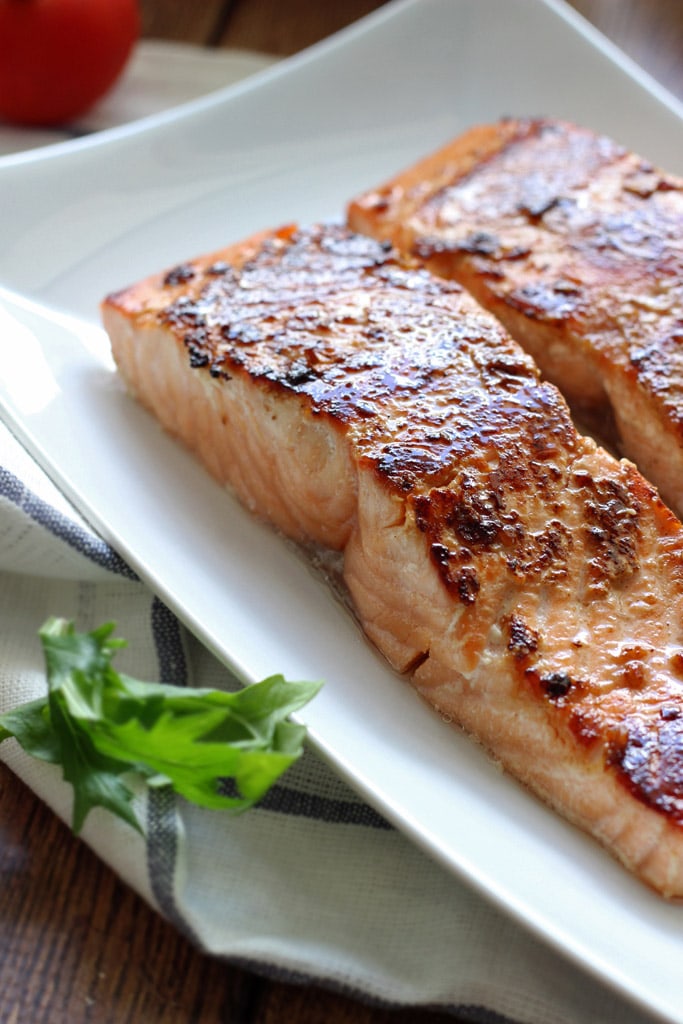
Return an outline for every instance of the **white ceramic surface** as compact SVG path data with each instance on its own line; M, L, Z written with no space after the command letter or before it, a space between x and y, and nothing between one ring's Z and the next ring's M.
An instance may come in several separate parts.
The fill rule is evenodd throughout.
M565 116L610 134L673 171L683 172L683 110L571 12L553 0L406 0L382 9L364 22L244 83L168 113L82 140L0 160L0 299L0 403L3 417L73 501L196 633L246 680L280 670L292 677L325 677L326 686L304 715L319 750L378 808L426 850L575 960L666 1020L683 1022L683 907L669 906L632 879L599 848L495 769L477 747L430 712L370 649L345 611L292 550L245 513L122 392L97 320L100 297L143 275L279 222L342 216L346 200L476 122L512 113Z

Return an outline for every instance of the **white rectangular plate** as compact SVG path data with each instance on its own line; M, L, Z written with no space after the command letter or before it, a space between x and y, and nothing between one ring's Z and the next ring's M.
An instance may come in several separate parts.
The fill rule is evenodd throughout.
M545 114L571 119L609 134L674 172L683 173L683 109L556 0L408 0L381 10L365 22L246 83L128 128L0 161L0 283L6 288L0 334L0 401L6 421L75 503L202 640L247 680L280 670L291 677L326 678L327 685L305 715L319 750L380 810L438 860L465 878L582 965L663 1018L683 1023L683 908L668 905L636 882L591 841L569 826L495 769L479 749L432 714L374 653L323 584L284 543L249 517L124 394L112 366L97 314L100 297L151 272L239 239L262 227L343 215L345 200L441 144L472 123L513 115Z

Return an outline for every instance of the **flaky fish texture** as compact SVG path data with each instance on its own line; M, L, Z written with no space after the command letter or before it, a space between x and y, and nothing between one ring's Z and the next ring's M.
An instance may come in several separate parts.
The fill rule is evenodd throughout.
M631 463L617 460L576 431L563 398L492 316L460 288L401 258L390 246L331 225L301 230L289 227L187 263L107 297L102 310L118 369L131 392L200 457L216 479L234 489L246 505L289 537L343 551L344 576L360 625L396 670L407 675L424 699L476 737L504 767L570 820L592 834L644 881L668 897L683 897L683 527Z
M683 182L606 138L562 121L510 119L474 128L383 185L352 201L348 213L350 227L391 242L422 259L434 272L460 282L497 317L534 358L544 375L559 386L578 418L637 464L679 516L683 516Z

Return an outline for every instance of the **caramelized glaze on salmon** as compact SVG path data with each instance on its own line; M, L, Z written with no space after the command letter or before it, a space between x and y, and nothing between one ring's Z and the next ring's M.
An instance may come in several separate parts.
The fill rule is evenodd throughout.
M349 208L350 227L392 242L423 260L434 272L459 281L496 316L533 356L545 376L561 388L578 417L635 461L679 515L683 515L683 183L608 139L568 124L542 120L509 120L475 128L387 183L354 201Z
M667 896L683 897L683 528L631 463L618 461L576 431L563 398L501 326L459 287L403 260L389 246L333 226L282 230L178 267L111 296L102 305L117 365L130 390L256 512L297 541L315 541L344 552L344 577L360 622L376 646L434 707L463 725L508 769L551 805L593 835L646 882Z

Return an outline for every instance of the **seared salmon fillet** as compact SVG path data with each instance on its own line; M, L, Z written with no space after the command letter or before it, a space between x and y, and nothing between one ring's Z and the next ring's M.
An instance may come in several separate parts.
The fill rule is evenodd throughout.
M576 430L558 389L541 379L533 361L459 285L436 278L384 244L334 225L283 229L186 263L106 298L102 313L121 375L130 391L256 513L298 542L313 542L343 552L344 578L357 616L368 637L430 704L465 727L506 768L552 806L594 836L642 879L668 897L683 897L683 527L631 463L618 461Z
M536 361L545 377L560 386L578 419L635 462L679 516L683 516L683 182L609 140L567 123L538 120L511 120L473 128L436 153L349 204L348 221L352 228L386 240L421 258L432 271L460 282L488 309L493 312Z

